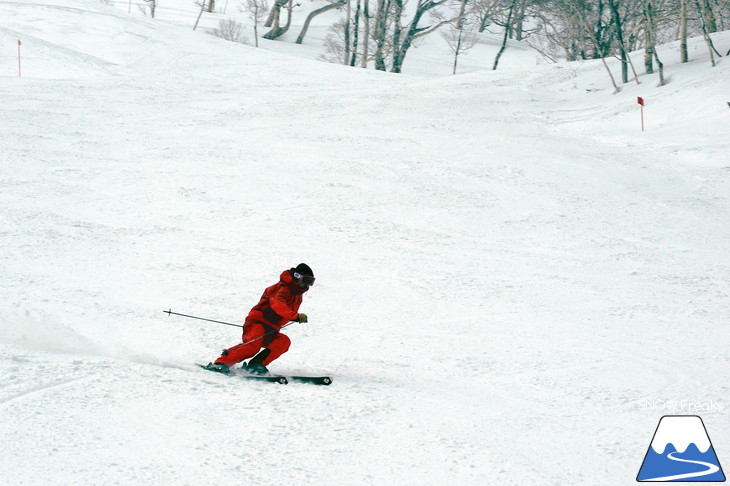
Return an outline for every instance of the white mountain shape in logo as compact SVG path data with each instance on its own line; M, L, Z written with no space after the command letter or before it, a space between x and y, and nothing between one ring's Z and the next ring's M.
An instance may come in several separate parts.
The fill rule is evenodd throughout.
M661 419L660 424L652 441L651 446L657 454L663 454L666 447L669 443L673 444L678 453L684 453L691 443L694 443L701 453L705 453L711 447L711 443L700 418L695 416L666 416Z

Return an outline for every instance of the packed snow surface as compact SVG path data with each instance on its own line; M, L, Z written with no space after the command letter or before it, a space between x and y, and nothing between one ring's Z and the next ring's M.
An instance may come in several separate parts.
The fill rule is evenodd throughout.
M360 485L632 485L660 416L670 413L701 414L721 463L730 463L730 259L730 61L723 57L713 69L703 39L692 39L689 64L680 64L675 43L660 48L669 84L657 88L657 75L642 75L615 95L601 61L549 64L528 48L511 42L497 71L490 70L499 43L489 36L465 58L459 75L449 76L452 60L439 36L408 53L403 76L313 61L326 28L314 28L305 45L263 41L261 49L227 42L191 28L197 12L188 2L173 16L149 19L134 9L86 0L20 0L0 3L0 469L0 483L18 485L201 485L224 484ZM307 262L318 278L301 307L311 321L286 328L294 344L270 369L282 374L328 374L335 381L330 387L245 382L195 368L241 340L238 328L163 314L164 309L240 324L251 306L284 269ZM712 36L720 53L730 51L730 33ZM641 132L638 96L645 98L645 132Z

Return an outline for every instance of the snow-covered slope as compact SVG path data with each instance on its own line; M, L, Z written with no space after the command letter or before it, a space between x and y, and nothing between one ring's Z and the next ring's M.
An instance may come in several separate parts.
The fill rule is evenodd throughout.
M720 460L730 452L728 408L729 232L727 60L711 69L699 39L690 64L677 65L674 45L662 51L672 83L659 89L652 75L614 95L600 63L527 66L448 77L396 75L332 65L226 42L163 20L151 20L88 0L0 3L4 23L0 29L0 242L0 479L13 484L218 484L224 482L287 484L632 484L664 404L674 399L701 412ZM238 323L282 270L303 261L312 265L318 279L302 306L311 322L288 327L293 348L270 368L281 373L328 373L335 381L331 387L246 383L194 369L193 361L209 361L241 338L238 329L163 315L165 309ZM646 132L640 132L637 95L646 98ZM17 78L17 39L22 39L23 77ZM714 37L721 53L730 49L730 35Z

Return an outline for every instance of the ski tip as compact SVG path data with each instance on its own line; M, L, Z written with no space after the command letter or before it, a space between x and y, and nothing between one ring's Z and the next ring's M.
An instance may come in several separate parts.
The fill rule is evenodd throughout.
M255 381L263 381L285 385L289 383L287 377L278 375L260 375L238 374L243 379Z
M316 377L308 376L293 376L289 377L292 381L297 382L328 386L332 384L332 379L328 376L320 376Z

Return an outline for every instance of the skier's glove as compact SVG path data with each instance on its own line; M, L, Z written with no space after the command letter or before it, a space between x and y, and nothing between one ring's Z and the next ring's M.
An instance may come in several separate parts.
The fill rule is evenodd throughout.
M308 319L306 314L300 313L297 316L297 318L295 320L300 323L304 323L308 322Z

